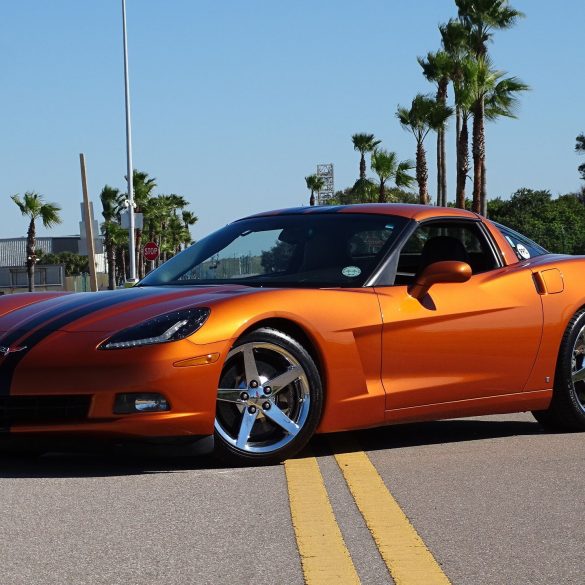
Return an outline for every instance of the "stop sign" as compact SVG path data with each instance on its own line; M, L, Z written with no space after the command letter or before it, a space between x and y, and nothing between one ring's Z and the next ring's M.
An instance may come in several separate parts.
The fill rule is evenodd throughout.
M157 259L159 255L159 248L156 242L149 242L144 245L144 255L145 259L149 261L153 261Z

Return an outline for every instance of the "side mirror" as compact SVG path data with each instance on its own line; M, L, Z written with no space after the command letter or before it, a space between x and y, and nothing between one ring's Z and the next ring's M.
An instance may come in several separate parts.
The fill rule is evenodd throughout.
M468 281L472 275L472 271L470 265L464 262L456 261L441 261L428 265L421 274L417 276L414 284L410 286L408 292L414 298L421 300L426 294L432 285L443 283L462 283Z

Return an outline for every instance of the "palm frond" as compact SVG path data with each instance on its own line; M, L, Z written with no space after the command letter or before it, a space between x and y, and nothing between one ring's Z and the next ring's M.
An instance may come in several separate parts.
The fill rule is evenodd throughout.
M44 203L40 208L40 216L44 227L47 228L53 227L53 226L62 222L59 212L61 211L61 207L56 204L52 203Z
M382 141L376 139L374 134L362 133L358 133L353 135L352 136L352 142L355 150L363 154L366 152L370 152L374 150Z
M407 161L402 161L398 164L395 175L395 181L396 187L401 188L403 187L408 188L412 186L416 181L415 177L409 174L408 171L415 169L415 165L414 161L410 160L405 160Z
M312 192L319 192L323 188L325 183L323 177L314 174L304 178L308 189Z

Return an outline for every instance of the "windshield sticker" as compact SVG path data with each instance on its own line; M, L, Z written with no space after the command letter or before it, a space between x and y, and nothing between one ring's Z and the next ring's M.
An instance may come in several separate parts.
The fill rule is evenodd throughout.
M525 259L529 259L530 257L530 253L526 247L521 244L517 244L516 249L518 253L521 257Z
M347 266L342 269L342 274L347 277L356 277L360 275L361 273L361 269L356 266Z

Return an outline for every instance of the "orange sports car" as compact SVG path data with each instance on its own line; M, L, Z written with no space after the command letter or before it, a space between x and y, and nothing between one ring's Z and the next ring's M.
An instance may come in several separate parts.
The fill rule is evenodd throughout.
M4 433L41 437L192 438L214 435L217 454L235 463L264 463L282 460L297 453L316 432L331 432L404 422L530 410L543 426L585 430L585 258L553 255L518 233L465 210L414 205L382 204L292 209L259 214L229 224L163 264L131 289L80 294L48 293L10 295L0 298L0 429Z

